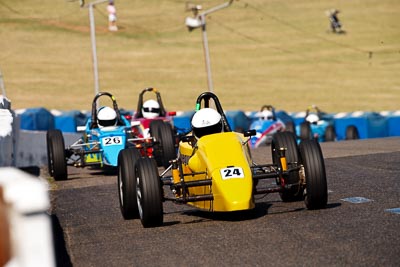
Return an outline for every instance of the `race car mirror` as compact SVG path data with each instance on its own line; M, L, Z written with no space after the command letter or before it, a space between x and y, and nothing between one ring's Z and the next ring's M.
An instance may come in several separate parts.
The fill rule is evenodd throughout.
M195 137L192 135L184 135L186 136L182 136L180 140L183 142L185 142L190 143L195 141Z
M256 134L256 130L252 129L252 130L245 131L244 134L245 137L255 136Z

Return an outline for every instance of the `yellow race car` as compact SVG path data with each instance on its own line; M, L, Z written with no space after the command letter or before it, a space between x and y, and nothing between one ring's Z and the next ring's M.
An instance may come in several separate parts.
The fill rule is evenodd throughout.
M293 201L304 200L308 209L317 209L324 208L327 204L327 183L323 156L318 142L314 140L305 140L298 145L294 133L288 132L279 132L274 135L271 143L272 163L266 164L257 164L252 159L249 147L249 140L256 130L250 130L244 133L233 132L228 123L221 105L216 95L210 92L200 94L196 102L196 111L192 119L192 132L181 138L177 158L171 161L171 165L159 175L156 161L152 158L142 158L136 149L125 149L119 154L118 169L118 188L121 212L125 219L140 218L144 227L151 227L163 225L163 202L167 200L190 205L205 211L214 212L233 212L255 209L255 195L279 192L282 201ZM271 178L275 183L263 183L258 181ZM163 190L169 187L172 193L168 194Z

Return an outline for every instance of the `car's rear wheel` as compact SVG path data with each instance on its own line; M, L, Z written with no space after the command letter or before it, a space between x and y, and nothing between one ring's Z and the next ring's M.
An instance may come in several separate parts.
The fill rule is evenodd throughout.
M137 203L140 217L143 227L154 227L159 226L163 224L163 219L162 190L161 181L159 177L156 163L154 159L148 158L142 158L137 161L136 166L136 179Z
M176 154L175 141L173 130L170 124L166 122L159 120L155 120L150 123L150 132L151 136L155 138L156 141L153 147L153 155L156 160L158 166L162 166L166 168L170 165L169 161L176 158Z
M278 166L280 161L279 150L281 148L285 148L286 150L285 154L287 162L290 168L290 163L299 163L299 156L295 134L287 131L274 134L271 146L273 163ZM290 172L287 177L286 184L291 185L289 188L283 188L280 194L281 199L286 202L291 201L297 201L303 199L303 191L302 186L300 182L299 172Z
M300 125L300 136L299 136L301 140L309 140L313 139L311 127L309 123L310 122L302 122Z
M49 174L57 181L62 180L66 180L68 176L67 169L66 159L65 146L64 139L61 131L56 129L54 130L49 130L46 135L47 142L48 170Z
M286 123L285 126L285 130L289 132L295 133L295 127L293 122L291 121L290 121Z
M306 186L305 193L305 204L308 209L317 209L326 208L328 196L327 187L326 173L325 169L324 160L319 143L315 140L305 140L300 143L299 147L301 158L302 163L304 167L305 179Z
M135 166L136 162L141 156L139 151L133 148L129 148L121 150L118 156L118 177L117 177L120 208L123 218L127 220L129 219L138 218L138 211L136 191L136 181Z
M358 130L355 125L351 125L346 128L346 140L354 140L359 139L359 134Z
M336 134L335 127L332 125L328 125L325 130L325 141L329 142L337 140L336 139Z

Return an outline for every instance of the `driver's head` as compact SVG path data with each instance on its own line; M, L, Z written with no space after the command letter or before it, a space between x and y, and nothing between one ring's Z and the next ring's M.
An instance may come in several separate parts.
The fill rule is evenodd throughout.
M222 132L223 127L222 122L222 118L220 114L215 110L210 108L205 108L198 110L193 116L191 122L192 130L194 134L197 138L199 138L205 135Z
M318 122L319 120L319 119L318 115L314 114L310 114L306 117L306 121L310 122L308 123L314 124Z
M273 112L269 110L263 110L262 112L261 110L260 117L261 119L266 120L273 120Z
M106 106L102 106L104 107L99 108L97 114L97 120L99 127L115 126L117 123L117 115L114 109L111 108Z
M142 107L142 113L144 118L151 119L160 116L160 106L158 102L152 99L145 101Z

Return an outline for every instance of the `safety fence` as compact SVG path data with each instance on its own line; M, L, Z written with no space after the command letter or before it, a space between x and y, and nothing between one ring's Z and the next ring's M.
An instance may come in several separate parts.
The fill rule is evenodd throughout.
M337 113L327 114L332 120L337 130L338 140L344 139L344 132L348 125L356 125L361 139L394 136L400 136L400 110L397 111L375 112L357 112ZM20 118L20 127L22 130L45 131L49 129L59 129L65 133L72 133L77 132L77 126L83 126L90 115L88 112L75 110L71 111L67 111L47 110L43 108L32 108L34 109L18 110L15 112ZM248 130L254 118L255 112L246 112L239 110L234 111L226 111L226 116L232 129ZM195 111L186 111L182 112L177 112L177 115L173 117L173 122L175 127L184 131L190 130L190 120ZM305 112L289 113L282 111L277 111L278 117L290 117L296 125L300 124L304 120ZM122 114L128 114L132 115L132 111L123 111Z
M0 124L4 124L4 121L10 121L9 117L12 116L12 123L10 133L6 134L0 132L0 166L14 166L18 167L35 166L42 166L47 164L46 131L50 129L60 129L63 133L66 145L70 144L80 136L77 131L77 127L85 125L86 120L90 117L90 113L85 111L66 111L48 110L44 108L35 108L13 111L10 109L0 109ZM375 112L356 112L328 114L334 124L338 141L345 139L346 130L349 125L353 125L357 128L360 139L400 136L400 109L399 111ZM226 115L228 122L233 130L242 131L249 129L252 123L256 118L256 112L246 112L239 110L234 111L226 111ZM173 123L176 129L181 133L190 132L190 121L195 111L183 111L176 114L173 118ZM284 111L276 111L277 116L284 121L292 120L295 125L299 125L305 119L305 112L292 113L288 113ZM132 115L131 111L122 110L121 114L128 115Z

